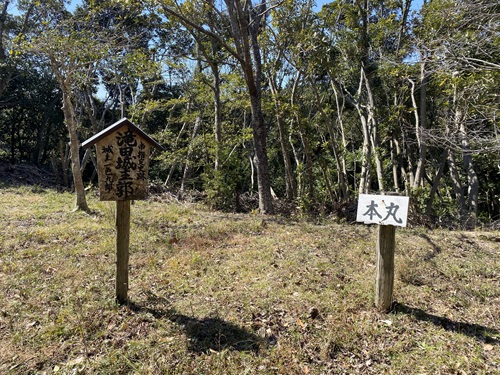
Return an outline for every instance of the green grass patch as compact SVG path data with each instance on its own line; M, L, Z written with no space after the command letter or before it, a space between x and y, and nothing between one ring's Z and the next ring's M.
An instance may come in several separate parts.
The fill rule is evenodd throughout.
M339 224L325 220L319 224L251 214L247 215L221 213L196 204L169 204L156 200L136 202L131 206L130 279L129 306L119 306L114 303L115 257L114 202L100 202L90 194L88 198L94 213L71 212L75 196L44 189L4 187L0 192L0 374L104 374L412 374L421 373L460 374L494 374L500 367L500 329L499 232L457 232L417 229L397 229L395 305L391 314L380 313L373 306L376 230L372 226Z

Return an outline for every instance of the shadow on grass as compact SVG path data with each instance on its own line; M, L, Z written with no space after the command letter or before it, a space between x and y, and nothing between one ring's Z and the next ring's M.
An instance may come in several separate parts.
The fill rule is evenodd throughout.
M497 337L500 335L500 331L495 329L476 324L454 321L448 318L430 314L420 309L404 305L394 301L391 312L394 313L401 313L411 315L421 321L429 322L446 330L466 335L474 338L483 342L494 344L500 344L500 339Z
M431 245L432 249L432 251L427 254L424 258L425 261L430 261L442 252L442 249L434 243L430 237L425 234L420 234L419 236L424 239Z
M188 350L198 354L214 351L231 350L252 352L257 353L264 342L262 338L245 329L224 320L218 317L207 317L199 319L181 314L173 309L167 309L168 302L161 297L148 295L148 306L150 301L154 307L144 306L130 302L128 307L133 311L139 313L143 312L152 314L156 319L167 319L178 325L188 337Z

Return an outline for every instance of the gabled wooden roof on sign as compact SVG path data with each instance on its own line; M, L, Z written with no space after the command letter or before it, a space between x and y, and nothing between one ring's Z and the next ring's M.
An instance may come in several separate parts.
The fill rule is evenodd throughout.
M127 118L123 118L116 122L100 132L90 138L82 143L81 146L84 148L89 148L103 138L125 126L131 128L143 138L152 146L161 151L164 148L129 120Z

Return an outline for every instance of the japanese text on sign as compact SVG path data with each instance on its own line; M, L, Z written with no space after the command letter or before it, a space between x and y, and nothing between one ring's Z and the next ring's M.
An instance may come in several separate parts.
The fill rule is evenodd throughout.
M125 200L144 199L147 192L147 173L150 148L136 132L129 128L125 127L112 133L97 143L97 155L101 162L101 175L99 180L100 184L101 200Z
M359 196L356 221L363 222L367 224L371 223L383 225L389 225L406 227L407 219L409 197L385 195L378 195L360 194Z

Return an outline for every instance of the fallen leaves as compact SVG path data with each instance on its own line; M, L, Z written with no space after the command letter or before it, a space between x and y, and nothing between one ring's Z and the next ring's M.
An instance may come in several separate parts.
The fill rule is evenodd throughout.
M66 363L67 366L72 367L76 366L84 362L85 361L85 357L84 356L80 356L71 360Z
M396 294L409 308L390 314L381 314L372 308L373 277L372 230L364 227L331 224L287 223L257 216L234 215L168 205L164 202L147 201L135 205L132 237L130 296L135 304L121 308L114 305L114 237L112 212L92 217L67 214L53 215L74 203L69 194L60 206L53 209L33 205L22 217L13 210L0 223L25 221L36 216L28 229L37 228L36 233L6 225L0 245L0 373L126 373L224 373L230 375L255 372L300 374L457 373L492 373L499 357L496 319L498 315L497 296L498 272L492 265L498 258L490 238L488 251L482 251L482 239L478 238L474 256L448 244L439 230L423 236L417 230L403 229L397 236L405 254L396 253L399 268L409 280L412 272L424 283L408 283L400 273L396 275ZM424 260L434 245L442 249L431 262ZM249 350L248 340L258 341L258 354ZM173 319L169 309L176 309L184 318ZM26 205L27 198L17 205ZM20 251L19 243L27 246Z

